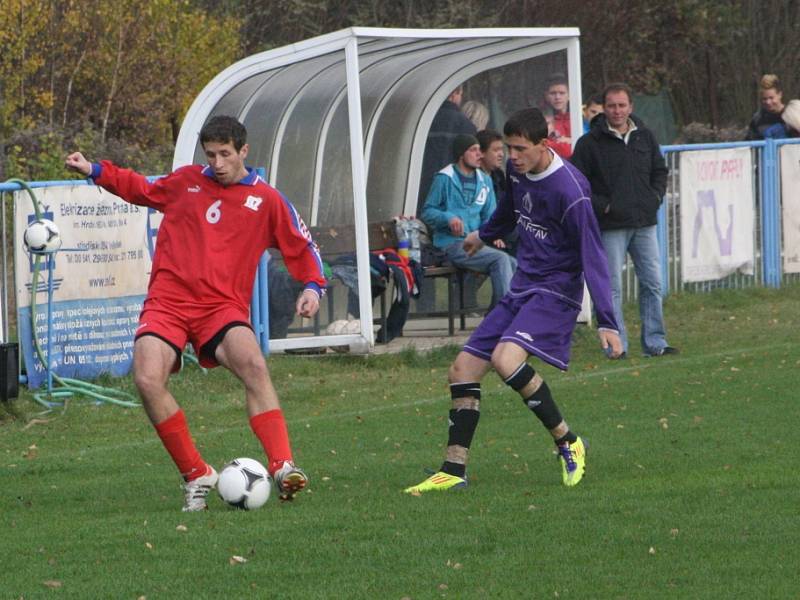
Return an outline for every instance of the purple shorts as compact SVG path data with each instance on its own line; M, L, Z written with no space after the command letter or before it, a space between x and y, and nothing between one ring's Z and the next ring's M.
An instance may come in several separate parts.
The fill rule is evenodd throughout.
M550 365L565 371L568 367L572 335L580 309L572 304L556 296L545 293L533 293L522 297L513 297L508 293L484 319L469 338L463 350L481 359L490 360L493 351L499 342L513 342Z

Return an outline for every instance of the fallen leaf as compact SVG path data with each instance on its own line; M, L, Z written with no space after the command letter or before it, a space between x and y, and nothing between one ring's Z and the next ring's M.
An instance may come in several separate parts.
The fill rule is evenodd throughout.
M675 528L673 528L670 530L670 534L673 538L677 537L678 533L679 533L679 529Z
M654 547L650 547L648 551L649 554L651 555L655 555L656 553L656 551Z
M63 584L62 583L61 581L57 580L46 580L42 583L47 587L53 589L61 588Z
M235 555L233 555L229 560L229 564L232 565L239 564L243 564L247 562L247 559L241 556Z
M146 542L145 545L148 549L152 550L153 549L153 545L149 542Z
M443 591L448 589L449 586L447 584L443 583L441 584L439 584L438 589Z
M732 372L736 372L740 371L740 369L735 367L731 367L730 369Z
M183 525L184 524L179 524L176 528L177 531L183 532L187 532L188 530L187 526Z

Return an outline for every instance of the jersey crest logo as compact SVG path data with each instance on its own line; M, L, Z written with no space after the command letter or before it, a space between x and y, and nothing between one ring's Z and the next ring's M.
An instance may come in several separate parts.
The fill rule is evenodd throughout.
M512 175L511 174L510 179L515 183L519 183L519 179L516 177Z
M244 205L245 207L254 211L258 211L260 205L264 200L260 197L250 195L246 199Z
M201 191L201 187L199 185L195 185L187 188L187 192L194 193L198 193Z
M523 207L525 208L526 212L530 213L532 210L532 200L529 194L530 193L525 193L522 199Z

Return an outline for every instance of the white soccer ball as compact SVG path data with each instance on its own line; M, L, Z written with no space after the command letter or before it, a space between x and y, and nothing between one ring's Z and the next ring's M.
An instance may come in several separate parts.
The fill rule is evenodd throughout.
M326 329L326 334L331 335L339 335L360 333L361 329L361 325L359 320L346 320L342 319L331 322ZM346 353L350 351L350 345L342 345L340 346L330 346L331 349L337 352Z
M221 471L217 486L220 497L231 506L244 510L254 510L264 505L269 498L271 490L271 478L266 469L260 462L250 458L237 458L226 465Z
M59 250L61 246L62 242L59 230L55 223L51 220L42 218L32 221L26 228L23 235L24 244L27 251L34 254L50 254Z

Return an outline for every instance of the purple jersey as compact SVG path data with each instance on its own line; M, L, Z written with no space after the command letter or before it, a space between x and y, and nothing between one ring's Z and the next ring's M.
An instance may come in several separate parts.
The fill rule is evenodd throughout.
M509 294L513 297L521 297L534 293L549 294L580 308L583 296L584 275L595 306L599 327L617 331L612 305L607 260L601 241L598 224L591 205L591 192L589 184L577 168L554 154L551 165L541 173L518 174L509 162L507 166L507 193L489 220L479 228L480 238L486 243L503 238L516 229L519 235L517 254L518 267L511 283Z

